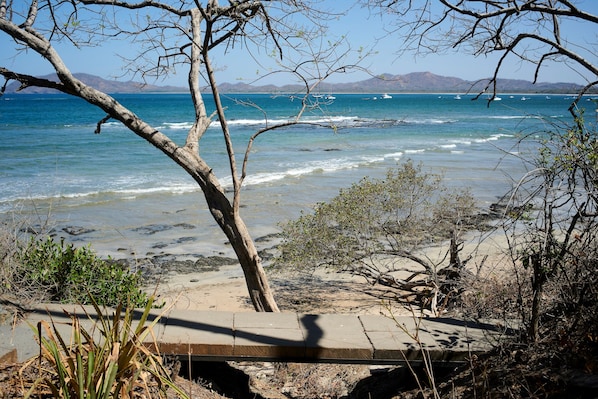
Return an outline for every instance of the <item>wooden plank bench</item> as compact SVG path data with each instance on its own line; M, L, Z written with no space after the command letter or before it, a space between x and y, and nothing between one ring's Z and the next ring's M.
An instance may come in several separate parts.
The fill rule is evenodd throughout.
M488 351L498 342L509 338L515 331L493 323L470 322L449 318L425 318L401 317L393 319L384 316L366 315L234 312L210 311L193 311L172 309L166 312L153 330L162 354L207 361L247 360L260 361L350 363L361 364L398 364L421 361L424 353L434 362L463 362L472 355ZM34 324L40 319L50 320L50 314L56 323L67 323L61 327L64 333L69 335L68 319L64 315L63 309L81 315L82 320L86 318L80 307L72 305L40 305L29 314L28 321ZM37 354L37 350L30 327L21 323L17 328L28 329L12 332L13 339L24 334L30 334L29 347L23 343L11 345L6 343L4 336L0 345L0 356L16 348L20 357ZM152 316L157 316L160 312L156 309ZM89 308L89 314L94 315L93 309Z

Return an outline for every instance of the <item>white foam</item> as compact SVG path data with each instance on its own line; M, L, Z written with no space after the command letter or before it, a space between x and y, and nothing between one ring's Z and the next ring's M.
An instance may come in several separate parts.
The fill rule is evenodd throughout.
M281 124L295 123L298 125L304 124L342 127L340 128L382 125L415 124L444 124L457 122L457 120L451 119L434 119L430 118L416 119L384 119L362 118L358 116L350 115L338 115L334 116L307 116L297 120L292 118L258 119L227 119L228 126L271 126ZM160 129L167 129L178 130L192 128L193 122L164 122L157 127ZM215 128L219 127L219 122L216 120L211 123L210 127Z
M482 138L474 140L477 143L483 143L491 141L496 141L502 138L509 138L514 137L514 135L501 133L499 133L490 136L486 138Z
M384 157L362 157L358 159L340 158L318 161L313 161L301 166L292 165L288 165L286 170L283 165L280 171L270 172L249 173L243 183L246 186L264 184L273 182L288 178L294 178L317 173L333 173L342 170L351 169L378 162L384 161ZM232 188L232 178L228 176L220 180L224 188Z
M453 123L457 122L457 120L449 119L434 119L426 118L424 119L404 119L403 122L410 124L433 124L431 125L440 124L446 124Z
M545 117L537 115L493 115L495 116L490 116L487 118L492 119L506 120L519 119L545 119Z
M384 157L384 158L397 159L397 160L401 158L403 156L403 152L396 152L394 153L385 154Z
M458 140L453 140L454 143L460 145L465 145L467 146L472 144L472 140L462 139L456 139Z
M193 125L193 123L189 122L166 122L159 128L163 128L175 130L182 130L182 129L186 130L190 129Z

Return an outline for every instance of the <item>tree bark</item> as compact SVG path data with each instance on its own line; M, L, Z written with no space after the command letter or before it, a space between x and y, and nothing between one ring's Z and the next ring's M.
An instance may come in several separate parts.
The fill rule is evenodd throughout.
M204 188L205 197L212 215L219 225L227 237L236 254L244 273L246 283L254 308L258 311L275 312L279 311L272 292L269 286L268 281L259 256L257 250L242 218L235 213L231 204L227 197L219 190L211 191L215 188L212 186Z

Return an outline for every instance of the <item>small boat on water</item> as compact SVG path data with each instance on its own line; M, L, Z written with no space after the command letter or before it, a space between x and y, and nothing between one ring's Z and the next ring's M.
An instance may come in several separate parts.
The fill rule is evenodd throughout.
M461 100L461 96L458 94L454 96L454 99L457 100Z
M388 95L390 94L385 93L380 97L383 99L392 99L392 96Z
M325 94L312 94L312 97L315 99L335 100L337 98L333 95L329 94L323 95Z

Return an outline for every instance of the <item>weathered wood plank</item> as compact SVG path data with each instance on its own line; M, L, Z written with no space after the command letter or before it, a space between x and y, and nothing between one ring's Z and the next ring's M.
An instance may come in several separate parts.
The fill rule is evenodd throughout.
M498 342L507 338L515 332L494 323L477 323L448 318L431 318L417 319L406 317L393 319L382 316L368 315L314 314L192 311L175 309L163 313L153 332L152 338L157 340L159 351L164 354L208 360L249 360L382 364L421 360L424 352L433 362L464 361L473 354L488 351ZM27 317L26 322L16 327L0 325L0 335L11 339L0 345L0 357L16 349L19 357L38 353L33 334L26 323L35 323L40 320L52 320L59 325L59 330L67 341L70 333L70 320L61 309L66 309L85 319L86 328L90 328L86 313L79 307L63 305L41 305ZM152 312L151 319L158 317L160 312ZM29 332L28 338L21 336ZM91 316L91 309L85 308ZM106 315L112 311L106 308Z
M324 315L300 315L299 318L302 330L305 337L306 349L306 358L320 360L353 360L361 362L366 361L370 361L373 357L373 348L363 329L362 325L357 315L322 314Z

